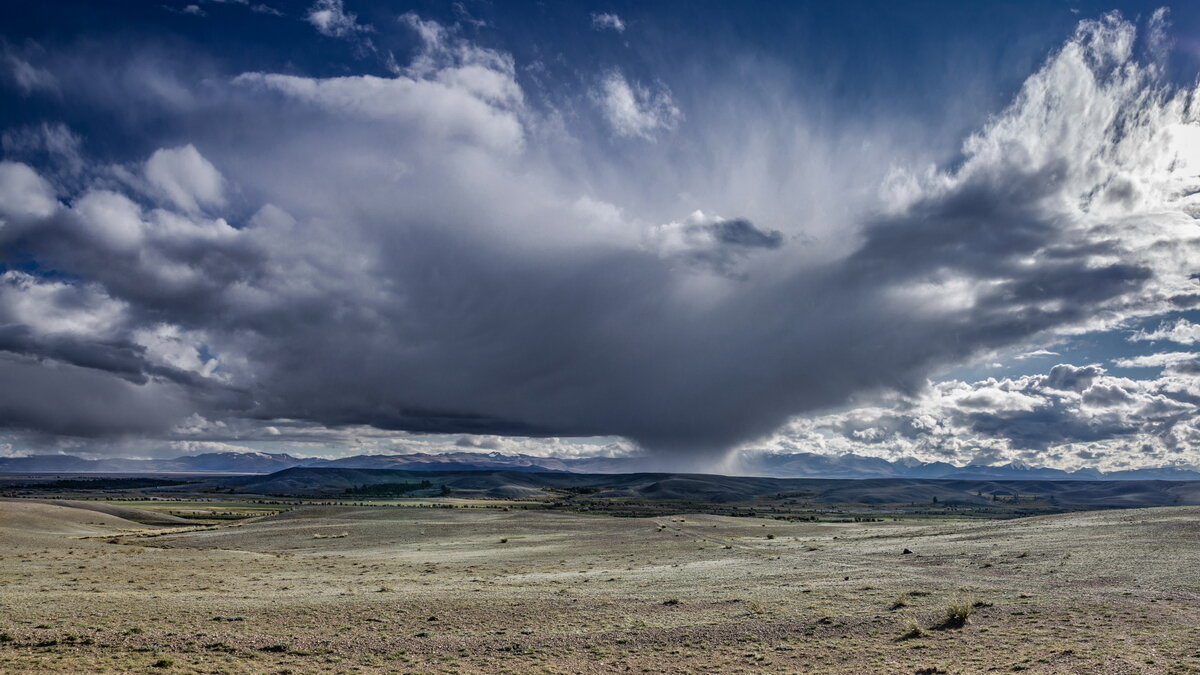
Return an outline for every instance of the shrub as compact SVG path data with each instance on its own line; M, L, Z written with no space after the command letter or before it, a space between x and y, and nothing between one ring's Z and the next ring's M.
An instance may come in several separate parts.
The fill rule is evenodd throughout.
M940 628L946 629L963 627L969 620L970 615L974 612L975 604L974 600L967 596L957 596L948 602L944 609L943 621Z
M909 614L904 617L903 631L896 641L901 641L919 638L925 635L925 631L920 625L916 618L913 615Z
M165 659L160 659L153 663L151 667L160 668L168 668L174 665L174 660L163 658Z

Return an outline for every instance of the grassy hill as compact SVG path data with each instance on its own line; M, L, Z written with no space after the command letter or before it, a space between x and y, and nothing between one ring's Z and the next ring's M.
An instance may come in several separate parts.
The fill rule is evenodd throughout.
M242 476L210 479L209 486L239 494L319 497L341 495L354 488L370 485L416 483L426 479L432 486L429 490L412 492L410 496L438 496L444 485L454 496L489 498L584 498L588 500L627 500L727 504L793 504L874 506L928 504L982 508L1008 504L1038 504L1069 509L1200 505L1200 481L1098 481L885 479L787 479L671 473L603 474L549 473L522 471L411 471L376 469L293 468L264 476Z

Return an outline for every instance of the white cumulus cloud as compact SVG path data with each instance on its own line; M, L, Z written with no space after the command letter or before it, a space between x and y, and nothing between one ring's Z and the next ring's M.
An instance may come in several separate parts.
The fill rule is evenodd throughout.
M225 204L224 189L225 181L219 171L189 143L183 147L157 150L145 163L144 172L146 180L164 196L174 206L186 212L196 212L207 207L219 207Z
M1129 337L1129 341L1168 341L1186 345L1190 345L1200 341L1200 324L1192 323L1185 318L1181 318L1173 322L1163 322L1153 331L1139 330Z

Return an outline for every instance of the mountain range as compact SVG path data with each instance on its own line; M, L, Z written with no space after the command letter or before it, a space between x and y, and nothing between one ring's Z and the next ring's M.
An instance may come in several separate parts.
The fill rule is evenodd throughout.
M119 458L89 459L68 455L40 455L0 458L0 473L138 473L267 474L291 468L391 469L413 471L508 471L587 473L633 473L645 470L638 457L559 458L470 452L435 454L363 455L334 459L296 457L287 453L225 452L183 456L170 459L135 459ZM1013 463L995 466L979 465L958 466L943 462L926 463L909 457L893 461L856 455L824 455L812 453L741 453L737 458L737 475L785 478L905 478L977 480L1200 480L1200 471L1193 468L1165 467L1103 472L1092 469L1069 471Z

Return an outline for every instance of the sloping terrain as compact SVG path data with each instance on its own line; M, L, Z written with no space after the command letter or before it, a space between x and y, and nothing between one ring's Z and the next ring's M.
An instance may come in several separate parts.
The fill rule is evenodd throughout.
M21 500L22 503L34 502L108 515L142 525L155 525L168 526L193 524L189 521L173 515L96 501L66 500Z
M428 481L436 487L426 494L435 494L442 484L461 497L550 497L554 490L585 490L592 499L663 500L704 503L752 503L772 499L779 501L796 500L825 505L851 504L868 505L919 504L935 503L985 507L1004 499L1023 498L1073 509L1200 505L1200 481L1055 481L941 480L904 478L888 479L781 479L695 474L642 473L638 474L607 474L545 473L525 471L405 471L369 469L292 468L265 476L248 476L212 479L211 485L243 494L314 496L338 495L355 486Z
M188 524L185 520L162 514L157 514L137 509L109 506L102 503L64 500L23 500L0 500L0 531L6 532L8 536L15 536L17 532L35 535L62 535L85 536L102 534L107 532L141 530L147 525Z

